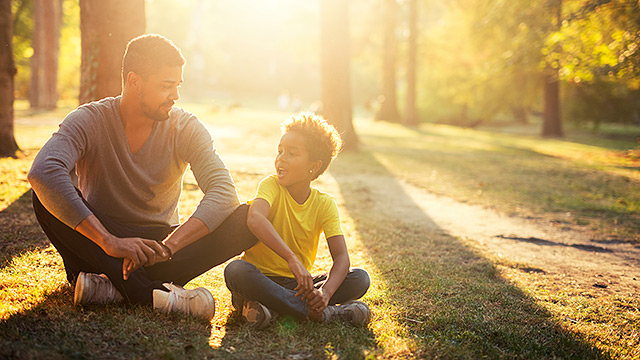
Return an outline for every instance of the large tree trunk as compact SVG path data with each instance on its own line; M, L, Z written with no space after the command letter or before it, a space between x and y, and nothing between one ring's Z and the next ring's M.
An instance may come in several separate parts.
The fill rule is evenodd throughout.
M542 137L562 137L563 133L560 106L560 84L557 69L552 68L551 64L547 64L543 77L544 85L543 83L544 101ZM556 28L560 29L562 22L562 0L551 0L552 4L556 13Z
M355 150L358 145L358 139L352 123L352 107L350 91L350 38L348 20L348 1L342 0L321 0L321 59L322 81L322 115L341 133L345 150Z
M417 0L409 0L409 48L407 70L407 83L406 106L404 120L404 124L410 126L417 126L419 122L416 106L416 87L417 65L417 36L418 30L417 26L418 12L418 7Z
M32 46L34 50L34 54L31 58L31 81L29 97L31 108L38 109L55 109L57 106L58 95L57 90L57 83L59 48L60 29L62 18L62 0L34 0L33 9L34 25L32 39Z
M127 43L133 38L144 33L145 29L145 13L144 0L80 0L81 20L81 45L82 49L81 70L81 78L79 102L84 103L110 96L118 96L121 92L121 67L122 59Z
M397 48L396 31L397 15L398 7L397 0L384 0L384 5L381 9L381 13L383 25L383 72L382 91L383 99L380 109L376 115L376 119L394 122L400 122L400 116L397 108L396 93L396 54Z
M14 131L14 113L13 109L14 99L14 77L16 73L16 69L13 56L13 34L12 1L5 0L0 2L0 45L3 49L0 52L0 157L15 156L16 151L19 149L15 140Z

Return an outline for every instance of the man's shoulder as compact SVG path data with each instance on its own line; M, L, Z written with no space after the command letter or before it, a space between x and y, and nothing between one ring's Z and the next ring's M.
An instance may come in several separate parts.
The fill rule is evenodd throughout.
M118 115L119 98L109 97L100 100L82 104L68 114L62 123L68 125L79 123L78 124L84 127L90 126L99 122L100 119L111 118Z

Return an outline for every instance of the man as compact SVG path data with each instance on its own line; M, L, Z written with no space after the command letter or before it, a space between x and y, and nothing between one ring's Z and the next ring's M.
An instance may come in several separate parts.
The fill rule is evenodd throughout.
M63 258L68 280L75 285L74 303L79 304L125 302L153 305L156 309L189 313L206 318L213 318L216 303L210 292L203 288L188 290L181 287L198 275L253 246L257 241L246 226L247 205L239 206L236 188L228 170L213 146L213 140L203 124L193 115L172 105L179 99L178 89L182 81L182 72L185 61L179 49L170 41L160 35L143 35L130 41L123 57L122 70L122 95L83 105L70 113L37 155L28 176L33 189L33 204L37 219L46 234ZM184 173L189 165L204 196L193 214L179 226L178 202Z

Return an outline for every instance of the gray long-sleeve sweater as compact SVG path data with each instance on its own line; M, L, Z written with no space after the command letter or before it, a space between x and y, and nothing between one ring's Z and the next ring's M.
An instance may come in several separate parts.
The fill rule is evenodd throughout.
M36 157L28 176L30 183L44 206L55 216L73 229L91 213L74 188L76 173L78 187L89 204L103 215L125 224L146 227L179 224L178 204L185 172L189 165L200 188L205 194L192 216L203 221L211 232L239 205L237 192L229 171L213 146L213 140L203 123L194 115L179 108L173 108L167 121L156 122L149 137L137 153L131 152L120 115L120 96L86 104L68 114L57 131L42 148Z

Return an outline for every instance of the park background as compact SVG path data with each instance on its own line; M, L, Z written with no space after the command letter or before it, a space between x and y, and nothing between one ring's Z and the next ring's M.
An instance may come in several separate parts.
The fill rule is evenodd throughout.
M2 0L1 29L12 29L3 60L0 120L0 151L10 156L0 159L0 299L0 356L17 358L180 358L184 357L263 358L636 358L640 357L639 312L640 149L637 142L640 134L640 4L635 0L445 1L417 0L225 1L181 0ZM61 259L45 238L33 217L26 174L36 153L67 113L80 103L120 93L120 59L128 39L145 32L163 34L181 48L187 60L179 105L196 114L209 127L238 187L241 200L250 199L259 180L270 173L281 121L297 111L318 111L343 132L347 148L315 186L336 196L342 215L353 264L369 269L374 282L366 298L375 316L366 330L340 325L294 324L282 321L266 331L254 332L229 318L230 304L219 266L188 285L209 287L219 303L215 320L206 324L187 317L159 315L145 308L120 306L73 308L71 287L65 282ZM187 175L180 204L183 220L202 197L193 178ZM325 248L320 250L316 271L326 270L331 260Z

